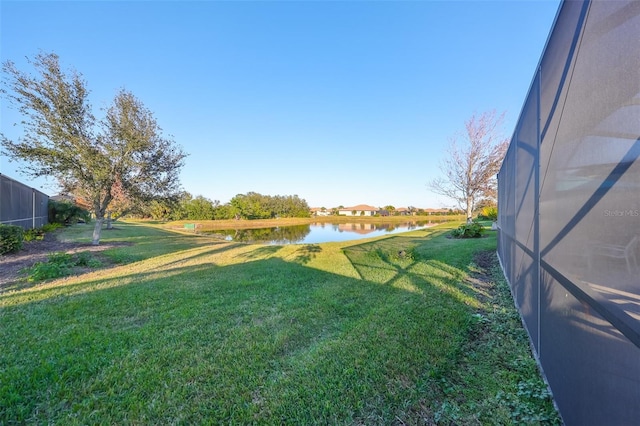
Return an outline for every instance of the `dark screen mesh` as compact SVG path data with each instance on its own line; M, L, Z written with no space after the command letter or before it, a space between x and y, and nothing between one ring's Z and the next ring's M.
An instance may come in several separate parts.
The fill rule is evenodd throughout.
M640 65L640 1L564 1L560 9L499 175L499 255L514 296L562 415L567 424L632 424L640 419L640 250Z
M29 187L6 176L0 175L0 223L20 226L26 229L41 227L48 222L48 203L49 197L45 194L39 191Z

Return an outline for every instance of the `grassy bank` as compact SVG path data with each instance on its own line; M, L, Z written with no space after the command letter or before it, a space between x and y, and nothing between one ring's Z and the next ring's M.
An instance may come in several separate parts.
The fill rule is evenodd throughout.
M465 424L554 423L558 421L539 375L507 290L494 263L495 234L476 240L447 239L445 226L378 239L313 245L267 246L223 242L202 236L179 234L139 224L116 223L117 229L103 233L103 240L131 242L105 253L125 264L0 295L3 349L0 353L0 424L21 423L88 424L245 423L272 424ZM61 237L78 241L90 240L91 226L78 226L65 230Z
M183 229L185 224L197 224L199 229L205 231L233 229L251 229L299 225L315 223L363 223L396 224L410 222L435 222L460 221L465 220L463 216L432 215L418 216L387 216L383 217L357 216L337 216L322 216L306 218L288 218L253 220L215 220L193 221L186 220L161 223L159 222L155 224L166 229Z

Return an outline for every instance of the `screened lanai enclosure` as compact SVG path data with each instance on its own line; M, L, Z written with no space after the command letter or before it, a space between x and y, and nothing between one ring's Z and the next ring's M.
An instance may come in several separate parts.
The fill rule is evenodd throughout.
M499 258L520 312L563 419L569 425L627 425L640 423L640 160L640 1L565 1L561 4L499 175Z
M48 195L4 175L0 174L0 223L8 225L22 226L25 229L38 228L48 223Z

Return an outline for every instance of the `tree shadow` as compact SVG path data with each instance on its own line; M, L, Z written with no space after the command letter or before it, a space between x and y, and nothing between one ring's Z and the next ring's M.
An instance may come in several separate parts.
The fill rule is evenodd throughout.
M321 246L313 244L309 244L302 246L297 250L296 255L292 260L294 263L303 264L307 264L319 254L322 250Z
M108 275L117 273L117 269L125 269L138 268L150 259L146 259L124 264L111 264L101 267L89 269L87 267L81 275L74 274L54 279L32 282L23 279L9 283L0 287L0 294L15 292L23 292L13 295L4 296L5 303L11 304L10 301L16 297L20 298L24 291L35 294L64 294L68 291L72 293L84 288L89 288L111 280L111 277L98 281L90 279L77 284L64 283L69 280L81 280L83 275L90 276L94 274ZM157 274L161 271L167 272L182 268L184 264L196 262L202 258L222 253L234 249L242 244L230 243L229 244L209 246L199 246L189 250L185 250L176 255L170 257L178 257L171 261L163 263L158 269L151 267L145 269L155 269L149 274ZM157 262L162 260L164 255L153 258ZM125 279L129 274L117 275Z
M271 245L267 246L263 246L259 247L247 252L240 253L236 256L245 259L249 261L267 258L272 256L282 249L282 246L276 245Z
M479 266L475 264L480 253L484 259L486 255L483 250L478 250L474 256L461 266L453 266L440 260L424 257L419 254L421 245L433 244L433 239L429 239L401 236L397 236L381 240L355 245L344 249L344 253L360 278L366 281L403 288L412 291L421 291L427 288L436 288L447 293L466 304L472 304L478 308L487 298L487 278L484 264ZM496 253L491 253L493 257L497 260Z
M302 404L325 421L314 392L327 392L344 405L343 412L358 406L361 397L373 400L390 386L395 393L421 385L397 370L398 363L409 363L412 370L424 370L430 361L400 359L407 346L419 347L424 355L441 349L431 347L429 339L416 336L448 334L450 326L420 316L427 301L435 304L431 309L447 310L440 302L461 300L454 292L441 291L440 277L417 269L423 261L412 257L406 237L392 241L374 242L345 249L345 254L360 273L359 279L304 266L323 251L320 245L308 245L297 248L290 260L275 256L283 246L246 247L241 244L192 249L180 254L181 258L162 263L162 256L141 262L126 273L38 290L13 302L7 317L33 311L25 338L18 341L12 358L31 350L35 361L23 371L16 372L10 385L31 401L38 401L39 387L52 387L62 374L69 389L84 384L83 394L69 394L67 404L82 409L82 399L89 395L99 404L109 404L104 387L121 389L124 395L143 393L150 398L161 398L167 386L180 389L187 401L197 393L211 392L217 382L232 377L234 402L258 413L260 404L270 404L274 410ZM223 266L214 264L217 254L242 246L235 256L245 261ZM323 379L318 389L304 389L291 385L321 372ZM194 397L184 409L187 417L203 409L203 398ZM38 339L54 317L55 339ZM447 275L459 270L434 263L434 268ZM260 419L276 421L281 413L263 413ZM389 315L404 320L391 324L382 324ZM445 349L433 360L448 359L450 349ZM418 292L397 284L408 279ZM37 353L46 353L50 363L39 362ZM354 392L353 383L362 383L367 390ZM428 291L444 293L443 297L424 297ZM387 280L374 272L378 269L390 274ZM369 253L375 254L368 270L366 262ZM240 411L226 415L239 420ZM9 302L19 294L2 297ZM29 377L45 377L37 383ZM24 408L34 414L35 405ZM114 374L117 369L127 373Z

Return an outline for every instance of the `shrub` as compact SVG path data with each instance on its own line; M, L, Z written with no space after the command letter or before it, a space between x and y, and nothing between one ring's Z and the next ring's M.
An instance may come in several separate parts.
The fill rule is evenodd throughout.
M70 202L49 200L48 209L48 214L49 222L64 225L68 225L79 221L90 222L90 213L86 210Z
M57 229L63 226L63 225L56 223L50 223L46 224L39 228L34 228L24 231L24 241L35 241L35 240L39 241L43 240L46 233L55 231Z
M90 252L80 252L76 254L75 259L75 266L82 266L92 268L97 268L102 266L102 262L100 260L93 257Z
M497 221L498 214L498 210L497 207L493 206L485 206L481 211L479 218L484 218L488 220L495 221Z
M64 252L54 252L49 254L47 262L37 262L32 267L24 269L23 272L27 274L27 281L32 282L62 277L73 273L73 268L79 266L83 266L91 268L97 268L103 265L98 259L93 258L89 252L82 252L78 253L74 256Z
M65 264L72 265L73 263L73 259L71 255L65 252L53 252L48 255L48 261L51 263Z
M24 231L23 239L28 242L31 241L37 240L39 241L44 239L44 236L45 232L40 228L41 229L35 228L31 229Z
M0 224L0 255L7 253L16 252L22 249L24 238L24 231L22 227L13 225L8 225Z
M480 238L483 234L485 230L483 226L479 223L474 221L474 222L461 225L456 229L451 232L452 236L456 238Z
M73 264L71 255L63 252L56 252L49 254L47 262L38 262L26 270L28 274L27 280L31 282L61 277L70 274Z

